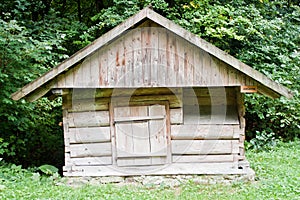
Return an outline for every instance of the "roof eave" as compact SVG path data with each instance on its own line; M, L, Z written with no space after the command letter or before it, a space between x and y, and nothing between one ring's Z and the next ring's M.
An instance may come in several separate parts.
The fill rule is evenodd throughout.
M270 96L275 99L279 94L290 99L293 95L288 89L266 77L266 76L247 65L225 52L208 42L200 38L194 34L186 30L180 26L158 14L149 8L147 7L142 10L97 39L89 45L82 49L60 64L34 81L28 84L18 91L12 94L11 99L18 100L32 93L35 93L38 88L46 84L48 85L54 78L76 64L80 62L95 51L108 43L115 38L119 37L123 33L143 20L149 19L188 41L217 58L219 59L257 81L265 87L271 90L273 95ZM265 92L265 94L270 94L270 92Z

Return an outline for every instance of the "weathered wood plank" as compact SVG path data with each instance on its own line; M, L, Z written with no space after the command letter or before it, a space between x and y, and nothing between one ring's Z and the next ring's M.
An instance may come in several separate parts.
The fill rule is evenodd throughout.
M135 29L129 31L128 32L124 38L124 56L125 54L124 61L125 67L122 69L124 70L123 73L124 85L128 86L132 86L134 82L134 78L133 73L134 69L133 63L134 59L134 55L133 50L134 52L133 45L133 36L135 33Z
M133 153L125 151L119 150L117 156L119 158L125 158L132 159L146 157L153 157L166 156L166 154L165 149L161 148L161 150L153 152L149 152L145 153L141 152L133 152ZM148 149L150 148L146 147L141 151L146 151L144 149ZM149 138L148 141L149 143ZM150 145L146 145L148 146Z
M182 103L181 99L180 99L175 95L151 95L147 96L131 96L130 99L127 97L116 97L113 99L115 103L116 102L120 102L120 104L125 101L126 102L128 102L130 100L132 102L136 102L153 101L168 101L170 102L170 106L171 108L182 107Z
M237 140L172 140L171 145L172 143L172 154L177 154L181 155L188 154L196 154L200 155L207 154L227 154L238 153L239 151L239 141Z
M103 156L107 156L111 155L112 151L111 150L111 142L106 142L108 143L96 143L78 144L71 144L70 147L70 153L71 157L87 157L89 156L94 157Z
M228 106L200 106L196 105L194 106L185 106L183 107L184 113L184 124L239 124L239 121L237 111L235 107Z
M183 91L184 96L190 96L195 97L193 96L200 97L214 97L231 96L235 96L235 87L191 87L187 88L184 88Z
M100 142L109 142L111 138L110 137L110 127L90 127L88 128L71 128L70 127L69 132L66 133L66 137L69 137L70 141L70 143L87 143L91 142L95 143Z
M115 86L116 76L115 78L116 72L116 54L115 56L116 51L115 47L111 45L107 46L107 54L108 52L107 61L107 74L108 86Z
M125 77L126 59L127 59L125 55L124 48L124 41L127 36L130 36L130 33L129 35L123 36L116 42L114 46L116 51L116 55L115 60L116 60L115 69L111 69L114 70L115 70L115 86L117 86L121 87L125 86Z
M178 96L178 95L182 93L182 89L180 88L172 88L160 87L157 87L153 88L121 88L123 89L115 88L116 89L106 88L96 89L95 94L94 93L95 98L104 97L112 97L110 96L117 97L136 96L142 96L161 95L172 95L174 94ZM82 94L79 98L81 97L81 99L86 95Z
M99 81L99 85L103 85L104 86L108 84L107 75L108 70L107 65L108 65L107 62L107 57L108 55L105 47L101 49L98 52L98 62L99 72L98 77Z
M161 116L143 116L127 117L116 117L114 121L117 122L130 122L137 121L152 120L164 119L166 117L163 115L159 115Z
M133 40L133 71L132 69L133 77L133 83L135 86L139 85L143 85L143 83L141 79L143 76L143 72L142 53L142 47L141 40L142 42L141 35L141 29L139 28L134 31Z
M134 77L137 78L142 78L143 85L151 85L151 66L152 68L151 42L152 37L151 32L151 27L145 27L141 28L141 44L142 46L141 51L142 61L142 65L143 71L142 69L143 76L141 77Z
M194 61L194 51L196 51L196 50L195 46L191 45L190 46L188 42L184 47L185 48L184 61L184 74L185 80L184 85L186 86L190 85L194 85L194 80L195 66L196 68Z
M90 77L86 76L88 83L87 85L100 85L99 78L100 74L99 65L99 51L94 52L91 56L90 54L90 69L89 76Z
M153 153L162 153L162 156L167 156L167 144L166 125L167 127L166 120L166 109L165 105L153 105L148 107L148 110L149 116L163 115L165 117L161 119L150 120L148 123L149 123L149 132L150 152ZM162 158L163 157L152 157L151 160L151 164L162 164L166 163L166 157Z
M167 81L166 83L167 77L167 51L167 36L166 29L162 28L158 28L158 71L157 80L160 86L163 86L167 85Z
M182 124L183 122L183 108L177 108L175 109L170 109L170 123L173 124Z
M133 137L132 132L132 124L130 123L123 124L121 123L117 123L115 124L116 142L116 151L117 149L116 156L117 162L118 164L118 159L117 159L121 153L121 152L125 152L125 154L128 153L126 154L134 153ZM127 117L131 116L131 112L129 107L115 107L114 110L114 119L115 121L116 117ZM127 165L133 164L134 162L132 159L127 162Z
M150 153L149 134L148 129L149 131L148 122L132 122L132 120L128 123L118 123L115 125L116 129L117 143L117 157L133 157L136 155L142 154L144 156ZM131 107L118 107L114 109L115 113L115 117L117 116L135 116L141 118L148 114L147 106L135 106ZM122 160L122 165L125 165L125 161L129 165L147 165L151 164L150 158L144 158L138 159L133 158L129 159ZM119 163L118 159L116 163ZM115 122L117 119L115 118Z
M233 163L228 162L226 163L177 163L169 164L161 166L160 165L156 166L148 166L126 167L118 167L110 166L112 167L102 166L82 166L64 167L64 176L123 176L146 175L160 175L183 174L210 174L208 175L217 174L246 174L252 172L252 170L246 168L244 169L239 169L235 167Z
M245 149L244 145L245 137L245 133L246 121L244 117L246 110L245 112L244 98L244 94L240 93L238 90L238 88L236 88L237 94L237 102L238 112L240 124L240 131L241 131L239 135L239 160L244 160L245 158Z
M204 52L200 49L195 49L194 54L194 61L193 65L194 67L193 73L194 71L193 78L193 85L205 85L205 84L202 73L204 65L203 67L202 57L204 56L202 56Z
M146 157L136 157L135 156L134 161L136 161L129 166L143 166L147 165L151 166L156 165L161 165L166 163L166 157L150 157L144 156ZM133 159L131 158L118 158L117 163L119 167L128 167L128 160L130 161ZM152 162L150 164L146 164L150 161Z
M188 105L203 105L201 106L210 105L234 105L236 104L236 100L234 96L226 96L226 93L225 96L221 96L217 97L216 96L212 97L207 97L185 96L183 104Z
M239 127L239 125L215 125L211 124L213 125L171 125L171 136L172 140L198 140L203 139L208 140L208 139L212 140L219 139L239 139L240 135L242 131Z
M176 86L176 72L177 68L175 59L176 51L175 47L176 43L176 38L173 33L167 32L167 42L166 51L167 67L167 71L166 84L167 82L169 86Z
M134 153L137 154L149 154L150 152L151 145L149 141L149 126L148 122L137 122L139 123L134 122L132 128L133 139ZM140 158L138 159L134 159L134 164L137 165L150 165L151 163L151 159L149 158ZM140 113L143 114L145 113Z
M215 163L232 162L234 161L233 155L182 155L178 156L172 156L172 161L175 163L212 163L210 162Z
M67 119L68 113L69 112L65 109L63 109L63 123L64 139L64 145L68 147L69 147L70 143L70 141L67 137L67 134L69 130L68 117ZM64 94L63 99L64 102L66 98L66 97Z
M68 113L68 117L67 115L69 127L83 127L102 126L108 126L109 124L109 112L107 111L93 111L89 112L78 112Z
M75 158L70 158L67 166L96 166L107 165L111 165L112 163L112 157L110 156L103 156L101 157L93 157Z
M108 110L108 106L109 98L93 98L91 99L71 99L66 102L63 106L66 110L67 108L69 112L74 112L93 111L106 111Z
M158 44L160 35L159 34L159 29L161 29L162 28L152 27L151 28L151 45L150 43L151 49L151 56L152 54L151 61L151 68L150 66L151 72L151 85L154 86L161 86L161 85L158 81L159 74L158 73L160 67L158 62L159 56Z
M112 164L115 166L117 162L117 154L116 137L116 129L114 125L114 108L112 104L110 102L109 107L109 112L110 118L109 116L110 122L110 131L112 147Z

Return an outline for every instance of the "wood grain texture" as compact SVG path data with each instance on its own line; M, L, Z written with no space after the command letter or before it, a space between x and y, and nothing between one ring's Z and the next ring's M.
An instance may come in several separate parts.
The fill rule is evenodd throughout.
M112 157L110 156L104 156L100 157L93 157L75 158L70 158L68 162L69 164L67 165L72 166L96 166L107 165L111 165L112 163Z
M216 163L233 162L234 160L233 155L182 155L178 156L172 156L172 161L175 163Z
M114 109L114 117L116 134L117 166L133 166L157 164L164 164L166 159L161 157L166 157L166 123L165 119L166 115L165 106L163 105L148 105L144 106L116 107Z
M94 157L103 156L107 156L111 155L111 143L109 142L105 142L107 143L95 143L77 144L71 144L70 147L70 153L71 157Z
M241 85L249 82L249 78L245 78L244 74L252 79L254 83L261 86L258 88L259 92L272 97L277 97L281 95L291 98L292 94L287 88L271 80L262 74L223 51L165 18L148 8L145 8L93 42L45 74L34 81L28 84L18 91L11 95L14 101L29 95L38 98L45 93L37 90L47 86L46 85L60 75L65 74L59 78L60 83L54 84L61 87L64 83L67 88L66 83L73 79L74 88L77 82L80 87L99 87L103 82L100 77L96 77L91 73L91 69L94 69L100 73L104 72L93 66L99 65L99 58L94 59L93 55L102 56L103 54L99 52L108 45L113 53L113 48L118 46L118 42L121 37L121 43L126 40L127 35L129 38L128 30L142 20L149 19L162 27L166 30L166 40L171 37L170 43L172 48L168 44L166 47L166 59L170 59L166 64L168 72L166 78L168 86L183 86L182 80L174 77L179 77L184 70L184 64L182 65L178 56L184 57L186 56L191 57L182 45L187 44L197 51L202 51L227 64L226 68L233 69L234 73L225 81L229 83L222 81L214 81L211 77L225 77L221 74L225 73L223 64L217 64L220 62L214 62L213 68L215 69L216 74L211 74L209 70L207 61L204 57L204 67L211 75L205 77L197 72L197 64L194 59L194 64L190 64L196 69L196 74L200 75L199 80L197 75L193 77L192 81L188 84L189 86L195 83L199 86L209 85L213 86L221 84L226 85ZM140 32L147 37L150 41L142 44L146 44L147 48L136 48L138 49L146 49L147 53L133 56L136 57L146 55L148 59L133 59L134 67L142 60L141 66L147 66L151 63L155 63L157 56L153 55L152 49L159 47L155 41L162 41L158 38L163 33L162 31L155 33L151 31ZM119 70L109 64L111 74L105 72L107 83L100 87L111 87L116 86L117 80L121 77L117 74L112 76L110 75ZM156 85L166 86L165 81L155 81L158 76L154 76L153 83L143 76L141 76L142 84L138 83L140 79L137 79L135 83L140 86L149 87ZM66 71L71 70L77 64L85 61L79 69L73 70L71 74L67 75ZM130 84L124 82L118 86L122 85L128 87ZM149 30L148 26L136 30ZM108 64L114 58L108 58ZM151 78L148 73L144 73L145 76ZM175 73L170 74L172 68ZM139 74L133 77L140 78ZM151 41L151 35L155 38ZM127 65L125 60L125 68L127 69ZM123 74L127 70L121 70ZM83 78L90 78L88 81ZM173 38L179 42L174 42ZM141 39L137 42L145 41ZM190 71L195 73L195 69ZM188 83L184 82L185 86ZM201 84L201 77L203 80ZM194 55L194 58L198 57Z
M99 166L80 166L64 167L64 176L123 176L146 175L168 175L177 174L175 175L182 174L206 174L210 175L217 174L241 174L254 173L250 168L238 169L233 163L174 163L172 164L168 164L164 166L139 166L133 167Z
M91 111L89 112L78 112L68 113L68 121L69 127L82 127L109 126L109 112L107 111Z
M200 155L207 154L227 154L238 153L239 151L239 141L237 140L172 140L171 145L172 143L172 154L177 154L181 155L186 154L196 154Z
M87 128L69 128L69 132L66 133L66 137L68 137L70 141L70 143L90 143L105 142L109 142L111 138L110 133L110 127L91 127Z
M240 138L240 134L242 134L242 130L240 129L239 125L171 125L171 136L172 140L209 140L230 139L238 139Z

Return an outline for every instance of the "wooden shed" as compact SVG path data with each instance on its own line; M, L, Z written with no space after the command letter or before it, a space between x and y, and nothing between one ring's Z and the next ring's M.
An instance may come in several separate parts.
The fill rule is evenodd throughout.
M291 97L289 90L216 47L177 25L148 8L145 8L96 40L42 76L11 95L14 100L24 98L31 102L43 96L61 95L63 100L63 119L65 150L64 176L116 176L176 174L248 174L251 170L244 153L245 125L244 92L255 92L275 98L281 96Z

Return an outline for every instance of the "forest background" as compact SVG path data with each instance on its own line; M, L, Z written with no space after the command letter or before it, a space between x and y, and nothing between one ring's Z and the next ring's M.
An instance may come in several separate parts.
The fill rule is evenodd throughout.
M281 98L275 99L257 95L246 95L246 102L246 126L247 149L266 150L273 148L278 141L291 141L300 137L300 10L299 0L197 0L193 1L183 0L131 0L13 0L2 0L0 6L0 155L5 161L26 167L37 166L47 163L55 166L61 169L64 164L63 130L59 124L62 120L61 98L51 100L44 98L32 103L23 100L13 101L9 96L23 86L41 75L126 19L151 3L154 10L191 32L210 42L279 83L289 88L295 94L292 99Z

